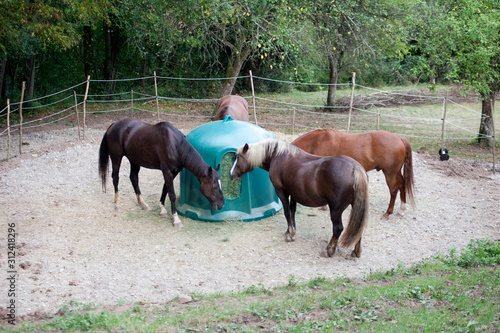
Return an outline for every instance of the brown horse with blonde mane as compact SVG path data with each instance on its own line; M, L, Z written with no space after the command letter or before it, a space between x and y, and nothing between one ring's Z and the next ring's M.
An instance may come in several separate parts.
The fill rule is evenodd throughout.
M414 186L414 181L412 161L412 149L408 140L390 132L381 130L363 133L344 133L334 129L316 129L297 138L292 144L311 154L322 156L346 155L355 159L368 171L375 169L384 173L390 193L390 200L388 208L383 217L387 219L393 212L397 193L400 192L401 206L399 213L401 216L406 208L406 199L408 198L413 206L415 205L413 192ZM403 167L403 173L400 172Z
M223 120L227 115L231 116L233 120L249 121L248 110L248 102L242 97L234 95L228 95L219 99L216 109L214 120Z
M345 247L355 246L351 256L360 257L362 251L361 246L362 234L368 220L368 178L366 172L360 164L350 157L344 156L335 156L321 157L309 154L284 141L273 139L267 139L256 143L246 144L238 149L235 161L230 173L232 177L238 178L257 167L261 168L269 172L270 179L282 204L288 227L285 234L287 241L293 241L296 233L295 216L297 203L311 207L316 207L328 205L333 228L333 235L326 249L328 257L334 256L338 241L343 231L342 214L349 205L352 207L348 224L340 243Z

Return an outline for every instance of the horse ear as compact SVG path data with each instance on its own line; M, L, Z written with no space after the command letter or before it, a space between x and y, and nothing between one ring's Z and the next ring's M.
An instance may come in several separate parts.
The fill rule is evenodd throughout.
M213 170L211 166L209 166L208 171L208 176L211 177L212 177L212 172Z
M215 171L218 172L220 169L220 164L216 167Z
M243 151L241 152L246 153L247 152L249 148L248 144L245 144L244 148L243 146Z

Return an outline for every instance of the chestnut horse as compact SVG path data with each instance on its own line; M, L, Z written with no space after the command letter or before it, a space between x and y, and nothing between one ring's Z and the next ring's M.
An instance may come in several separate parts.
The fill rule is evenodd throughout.
M384 173L390 193L390 200L388 210L382 215L386 220L393 212L397 193L400 192L401 206L399 213L401 216L406 208L406 199L408 198L414 207L414 180L412 162L412 149L408 140L390 132L382 130L364 133L344 133L334 129L316 129L301 136L291 143L311 154L321 156L346 155L355 159L368 171L375 169ZM403 174L400 172L403 166Z
M178 216L175 205L176 198L173 181L177 174L184 168L190 171L200 181L202 194L207 198L214 210L222 209L224 202L224 198L218 173L218 167L214 169L206 163L201 156L180 131L168 122L161 122L155 125L148 124L139 120L131 119L122 119L112 124L107 130L102 139L99 152L99 171L104 193L106 189L106 179L110 157L112 164L112 175L115 194L115 209L118 209L118 193L119 171L123 156L127 157L130 162L130 177L138 202L144 210L149 210L149 206L143 201L139 187L138 178L140 167L161 170L163 174L164 184L160 202L160 216L167 216L168 214L164 206L167 193L171 203L171 211L175 227L182 227L182 223Z
M233 120L249 121L248 110L248 102L242 97L234 95L228 95L219 99L217 105L214 120L223 120L227 115L231 116Z
M348 224L340 243L345 247L356 246L350 255L357 257L361 256L361 237L367 222L368 214L368 180L366 172L360 164L350 157L344 156L337 156L321 157L307 153L284 141L273 139L267 139L253 144L246 144L237 150L235 162L231 170L231 177L238 178L257 167L267 170L271 181L282 204L288 227L285 234L287 241L293 241L296 233L295 216L297 203L305 206L314 207L328 205L333 228L333 235L326 249L328 256L333 256L336 250L337 244L343 230L342 213L350 204L352 208Z

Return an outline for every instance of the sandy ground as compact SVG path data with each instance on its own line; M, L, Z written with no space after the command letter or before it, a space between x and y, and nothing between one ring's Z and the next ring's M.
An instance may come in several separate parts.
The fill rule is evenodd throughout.
M357 260L350 257L351 249L340 248L332 259L321 256L331 235L331 225L327 211L298 206L296 242L284 242L286 222L281 210L276 216L253 222L230 221L219 223L209 223L182 218L184 228L173 228L171 218L161 218L157 209L142 211L136 202L128 176L128 161L123 162L121 172L122 212L114 212L112 188L109 181L107 194L102 192L97 170L98 145L109 123L103 121L88 128L85 140L78 140L76 128L62 127L47 128L24 136L24 154L5 161L5 138L1 138L0 187L0 203L2 210L1 243L7 245L8 223L15 224L16 240L16 310L18 316L37 313L53 313L72 300L99 305L141 301L164 303L180 295L236 291L252 286L270 287L285 284L291 279L358 277L373 271L388 269L402 263L411 263L454 248L461 249L472 239L500 239L499 175L493 176L488 163L464 161L457 159L441 162L438 157L414 153L417 207L408 209L403 217L393 216L387 221L379 219L387 207L389 195L382 172L370 171L370 220L363 239L363 256ZM162 185L160 171L142 169L140 175L141 189L150 207L157 207ZM7 261L8 251L4 245L0 253L0 307L3 314L10 300ZM186 134L196 123L172 123ZM276 133L277 137L292 141L293 137Z

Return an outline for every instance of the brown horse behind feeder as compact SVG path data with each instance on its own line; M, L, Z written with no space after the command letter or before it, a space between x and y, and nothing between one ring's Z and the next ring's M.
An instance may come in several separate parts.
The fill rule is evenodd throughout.
M316 129L301 136L291 143L311 154L322 156L341 155L346 155L355 159L368 171L375 169L384 173L391 197L387 211L382 216L387 219L393 212L397 193L400 192L401 206L399 213L401 216L406 208L406 198L414 207L414 180L412 162L412 149L408 140L390 132L382 130L364 133L344 133L334 129ZM403 173L400 172L403 167Z
M233 120L249 121L248 110L248 102L242 97L234 95L228 95L219 99L216 109L216 114L213 120L223 120L227 115L231 116Z

